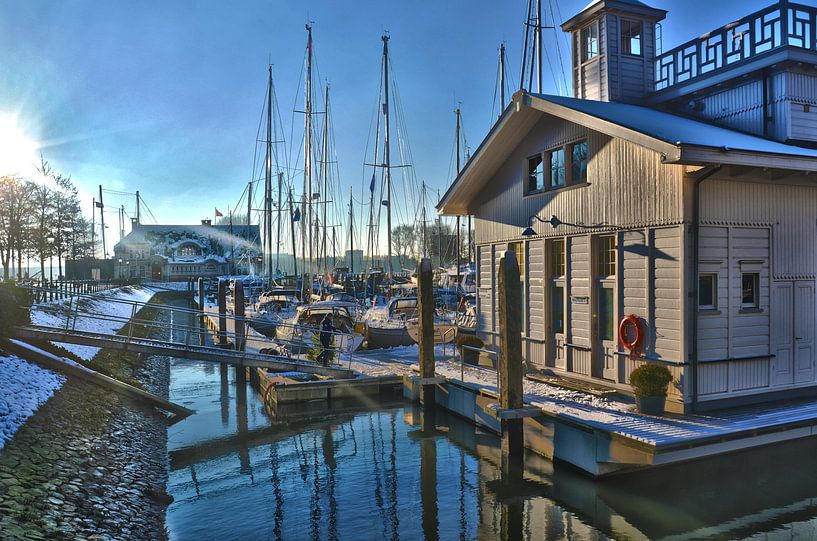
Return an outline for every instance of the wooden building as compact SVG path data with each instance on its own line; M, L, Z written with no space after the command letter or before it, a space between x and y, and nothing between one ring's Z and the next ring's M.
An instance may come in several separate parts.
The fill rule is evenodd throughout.
M474 215L477 250L479 333L496 348L496 269L503 250L514 249L521 266L524 298L523 347L526 362L532 367L629 391L630 372L646 360L666 364L675 377L668 407L675 410L701 410L748 402L817 394L815 363L815 278L817 274L817 68L817 8L782 1L657 56L656 25L667 13L634 0L597 0L561 27L572 36L574 98L518 92L438 205L445 215ZM628 314L636 315L646 331L643 349L635 358L618 342L618 323Z

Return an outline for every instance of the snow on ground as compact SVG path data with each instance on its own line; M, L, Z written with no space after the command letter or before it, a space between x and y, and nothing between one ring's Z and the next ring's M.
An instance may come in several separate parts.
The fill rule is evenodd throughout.
M10 440L19 427L44 403L59 389L67 379L63 376L30 363L16 356L0 357L0 449L4 447L5 442Z
M122 301L131 301L146 303L155 294L155 290L148 287L124 287L98 293L92 301L84 297L82 302L88 304L81 308L81 313L86 314L77 318L75 325L72 317L71 326L80 331L94 332L112 334L124 326L124 319L131 318L133 305ZM31 308L31 321L34 325L58 327L65 327L68 310L68 299L35 305ZM100 349L95 347L59 343L63 347L85 360L90 360ZM76 299L72 309L76 311ZM112 319L98 319L99 316Z
M524 380L523 385L525 402L555 413L574 414L586 419L589 414L599 421L608 420L611 414L632 410L632 404L617 401L536 381ZM387 349L357 352L352 356L351 369L370 376L414 374L419 369L418 360L418 345L413 345ZM497 391L497 374L494 370L468 365L461 367L456 349L453 345L436 345L435 350L435 371L437 375L458 380L464 375L464 381L492 391ZM343 356L343 362L348 364L348 357Z

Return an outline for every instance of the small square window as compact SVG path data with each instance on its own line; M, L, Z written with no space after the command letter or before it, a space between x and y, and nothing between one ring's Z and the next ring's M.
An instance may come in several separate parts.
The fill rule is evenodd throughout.
M541 155L539 155L528 158L528 193L535 193L544 190L544 163Z
M615 236L600 236L597 241L597 274L599 278L615 277L616 273L616 241Z
M742 285L741 290L741 308L759 308L759 273L742 273L741 282Z
M623 54L641 56L642 52L641 44L642 36L642 25L641 21L622 19L621 22L621 49Z
M572 146L571 175L570 184L579 184L587 181L587 141L583 140L575 143Z
M559 239L550 241L549 240L550 250L550 278L556 278L563 277L565 274L565 244L564 239Z
M717 310L717 273L703 273L699 275L698 298L698 304L699 310Z
M587 61L598 56L599 54L599 30L598 23L596 21L580 31L581 41L582 61Z
M557 188L565 186L565 148L559 148L550 152L550 188Z

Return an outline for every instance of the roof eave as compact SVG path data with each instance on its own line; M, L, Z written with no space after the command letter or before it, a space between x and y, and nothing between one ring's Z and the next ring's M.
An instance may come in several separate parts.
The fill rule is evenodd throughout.
M817 172L817 159L812 157L741 150L737 149L725 149L721 147L707 147L692 145L682 145L677 160L664 160L668 163L691 164L711 164L738 165L752 167L810 172Z

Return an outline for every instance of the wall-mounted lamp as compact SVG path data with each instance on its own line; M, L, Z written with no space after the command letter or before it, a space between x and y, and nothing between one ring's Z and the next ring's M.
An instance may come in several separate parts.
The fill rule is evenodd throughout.
M528 220L528 226L523 231L521 235L524 237L529 237L534 236L537 234L531 225L534 219L542 223L548 223L554 228L563 225L586 229L591 229L607 227L606 223L592 224L588 225L575 223L565 222L561 220L555 215L551 215L549 219L542 218L537 215L531 215Z

